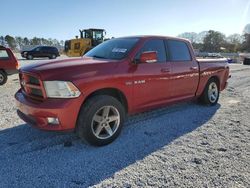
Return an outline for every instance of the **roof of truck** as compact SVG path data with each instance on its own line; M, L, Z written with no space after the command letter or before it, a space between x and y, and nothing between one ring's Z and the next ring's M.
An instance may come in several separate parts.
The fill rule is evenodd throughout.
M155 35L133 35L135 36L131 36L119 37L117 38L164 38L169 39L180 40L188 42L191 42L187 39L178 37L167 36Z

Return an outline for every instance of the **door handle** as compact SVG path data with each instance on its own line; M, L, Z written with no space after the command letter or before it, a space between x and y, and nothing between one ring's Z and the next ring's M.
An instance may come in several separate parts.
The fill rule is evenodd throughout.
M170 69L168 68L162 68L161 71L163 73L169 73L170 71Z
M198 67L190 67L190 70L198 70Z

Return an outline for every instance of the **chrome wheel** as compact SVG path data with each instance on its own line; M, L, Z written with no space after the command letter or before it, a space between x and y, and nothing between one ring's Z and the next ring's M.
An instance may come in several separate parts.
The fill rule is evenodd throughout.
M211 82L208 88L208 97L210 102L212 103L216 102L217 99L219 94L218 88L216 83L215 82Z
M94 114L91 125L91 127L93 134L99 139L107 139L114 135L118 128L119 128L120 122L120 116L119 112L115 107L111 106L105 106L101 108Z

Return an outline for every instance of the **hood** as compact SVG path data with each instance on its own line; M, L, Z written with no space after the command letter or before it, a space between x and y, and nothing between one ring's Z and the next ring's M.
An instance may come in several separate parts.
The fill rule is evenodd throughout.
M70 59L52 61L35 63L21 68L21 72L26 72L36 74L40 76L43 80L67 80L72 81L80 77L82 78L87 77L98 75L101 73L109 71L113 71L113 69L118 63L120 63L115 60L98 59L94 58L86 57L83 57L79 58L68 58Z

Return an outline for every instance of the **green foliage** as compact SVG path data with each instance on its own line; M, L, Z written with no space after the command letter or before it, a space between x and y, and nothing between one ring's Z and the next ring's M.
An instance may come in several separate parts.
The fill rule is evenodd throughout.
M6 35L5 38L5 40L10 48L12 49L16 49L16 43L15 38L9 35Z
M41 45L52 46L54 46L60 49L62 49L64 45L64 41L62 40L59 42L58 40L49 38L49 39L35 37L31 39L26 38L28 37L24 37L24 38L19 36L15 37L9 36L11 35L7 35L4 37L5 36L0 36L0 45L6 46L6 45L11 48L11 49L16 51L17 50L21 50L25 47Z
M242 44L242 49L241 50L246 52L250 52L250 34L246 34L248 33L244 34L244 40Z
M206 36L203 41L203 51L210 52L220 52L224 49L225 39L226 38L224 34L221 33L216 31L210 30Z
M226 38L225 35L221 33L216 31L211 30L209 31L204 31L200 33L186 32L179 35L177 36L180 37L185 38L190 40L190 42L192 42L194 49L198 50L202 52L221 52L236 53L243 50L243 47L244 36L239 34L234 34L230 35ZM247 43L246 41L244 44L246 45Z

